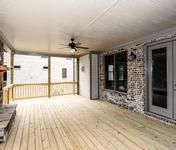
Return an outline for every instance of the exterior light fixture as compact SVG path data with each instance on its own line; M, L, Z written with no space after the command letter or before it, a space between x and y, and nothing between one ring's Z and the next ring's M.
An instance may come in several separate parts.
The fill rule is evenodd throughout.
M129 56L129 60L128 58L129 61L134 61L136 58L136 54L133 53L135 52L131 52Z

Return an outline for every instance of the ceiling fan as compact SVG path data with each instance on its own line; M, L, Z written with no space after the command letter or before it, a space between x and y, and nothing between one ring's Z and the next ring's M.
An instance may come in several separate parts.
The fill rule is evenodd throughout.
M66 46L58 49L60 49L69 48L71 52L75 52L79 50L77 49L90 49L88 47L80 46L82 43L76 42L78 43L73 42L76 40L73 38L69 39L72 41L67 45L63 44L59 44L59 45L63 45Z

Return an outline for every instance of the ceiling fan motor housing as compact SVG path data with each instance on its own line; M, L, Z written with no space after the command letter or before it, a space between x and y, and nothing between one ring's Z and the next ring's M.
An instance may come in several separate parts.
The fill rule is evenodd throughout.
M69 43L69 46L73 49L77 48L76 47L76 44L72 42L73 43Z

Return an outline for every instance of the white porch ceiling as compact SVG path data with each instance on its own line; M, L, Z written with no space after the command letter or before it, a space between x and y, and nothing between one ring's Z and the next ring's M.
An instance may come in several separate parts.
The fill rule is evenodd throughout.
M162 30L176 26L176 0L85 0L13 0L0 0L0 30L16 50L24 51L50 53L65 55L71 54L68 49L59 49L63 47L58 44L69 44L71 36L76 36L77 41L81 42L83 46L88 46L91 51L107 50L112 47L158 32L162 31ZM88 51L80 51L84 53Z

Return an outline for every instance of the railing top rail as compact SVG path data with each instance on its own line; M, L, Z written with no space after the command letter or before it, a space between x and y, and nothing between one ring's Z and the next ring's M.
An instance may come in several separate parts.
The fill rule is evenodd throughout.
M22 86L35 85L48 85L48 83L26 83L24 84L13 84L13 86ZM77 84L79 82L51 82L51 85L56 84Z
M50 84L77 84L79 82L53 82Z
M3 90L8 89L14 86L15 85L11 84L9 85L4 87Z
M35 85L48 85L48 83L26 83L24 84L14 84L14 86L22 86Z

